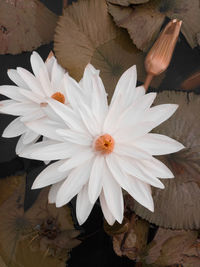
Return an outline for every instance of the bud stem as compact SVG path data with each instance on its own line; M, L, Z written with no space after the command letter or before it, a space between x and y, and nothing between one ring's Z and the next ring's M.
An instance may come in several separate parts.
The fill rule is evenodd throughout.
M146 91L147 91L150 84L154 76L153 74L149 73L148 72L144 83L144 87Z
M63 0L62 13L64 13L64 9L66 8L68 4L68 0Z

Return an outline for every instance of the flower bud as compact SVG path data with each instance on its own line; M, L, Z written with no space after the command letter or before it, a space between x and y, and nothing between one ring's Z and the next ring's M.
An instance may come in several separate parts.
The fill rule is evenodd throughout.
M154 75L158 75L167 69L168 66L172 57L175 46L177 41L181 26L182 22L183 21L178 21L176 18L168 23L150 50L145 60L145 67L148 74Z

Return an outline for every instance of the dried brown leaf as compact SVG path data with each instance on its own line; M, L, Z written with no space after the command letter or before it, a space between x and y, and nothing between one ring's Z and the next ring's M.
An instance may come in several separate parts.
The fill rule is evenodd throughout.
M115 4L123 6L128 6L132 4L140 4L148 2L150 0L106 0L110 3Z
M200 71L199 71L195 73L194 73L191 75L185 80L181 83L180 88L180 89L188 91L189 90L193 90L199 87L200 87Z
M151 0L147 3L138 6L134 5L126 7L122 7L115 5L109 4L109 11L117 25L127 29L133 41L140 50L146 51L149 49L157 36L161 26L163 24L165 17L173 19L175 18L183 21L181 30L183 34L192 48L198 45L198 38L200 30L200 6L198 0L193 0L189 1L185 0L164 0L166 1L158 0Z
M170 92L159 93L154 105L169 103L174 103L179 105L179 107L175 114L168 120L156 128L154 132L166 135L175 139L183 143L186 148L179 152L160 157L159 159L165 163L172 171L175 177L174 179L161 179L165 186L165 189L159 189L151 188L155 206L155 212L150 212L135 201L134 211L143 218L162 227L177 229L200 229L200 197L200 137L199 133L200 117L197 115L200 111L200 97L191 93L189 96L189 101L186 93Z
M140 259L140 256L146 247L147 242L148 232L149 226L147 222L138 218L133 213L129 220L126 217L126 225L128 225L128 230L125 232L120 234L116 233L113 237L113 248L115 252L118 256L125 256L132 260Z
M59 63L77 80L81 79L85 67L89 62L94 65L97 69L100 69L100 75L105 85L105 87L110 97L111 97L117 82L123 72L136 63L137 67L138 80L144 82L146 74L145 75L144 61L145 55L134 46L127 33L123 30L114 25L107 11L106 1L100 1L96 0L92 1L88 0L84 0L74 4L66 9L64 15L60 17L56 30L55 39L55 50ZM159 77L152 85L161 83Z
M189 254L190 250L194 247L197 241L198 232L196 231L173 230L167 229L159 228L153 241L149 244L149 248L145 260L147 264L153 264L156 266L167 266L177 264L183 264L184 267L189 266L185 264L185 258L193 258ZM199 261L200 258L197 252L194 252L193 256L197 256ZM200 266L198 265L190 265L193 266Z
M137 7L133 6L125 7L109 4L109 9L108 7L109 12L113 17L116 24L120 27L127 29L129 34L137 48L143 51L147 51L151 46L155 40L165 19L165 15L155 11L156 6L154 2L149 4L143 5Z
M31 266L26 263L30 258L39 257L30 263L34 266L47 266L49 262L49 266L66 266L64 264L68 257L69 250L81 242L75 238L80 234L74 228L69 208L66 206L62 208L58 209L53 205L49 205L47 202L48 196L48 188L42 190L38 198L31 208L26 212L24 212L25 177L24 176L21 183L10 196L0 207L1 218L0 223L0 255L6 263L13 267L22 266ZM51 259L54 263L54 265L50 265ZM25 257L26 253L31 256ZM23 254L21 250L27 251Z
M34 251L30 250L28 241L20 241L17 247L16 252L16 260L12 263L10 267L37 267L35 266L42 267L65 267L66 265L66 263L54 257L48 257L48 251L45 252L47 253L40 251Z
M0 205L11 196L17 187L23 182L24 178L24 176L11 176L1 179L0 180Z
M14 0L0 0L0 54L7 54L5 53L16 54L20 53L23 51L31 51L36 48L43 44L48 43L53 40L54 31L56 24L57 20L57 16L44 6L40 1L36 0L22 0L18 1Z

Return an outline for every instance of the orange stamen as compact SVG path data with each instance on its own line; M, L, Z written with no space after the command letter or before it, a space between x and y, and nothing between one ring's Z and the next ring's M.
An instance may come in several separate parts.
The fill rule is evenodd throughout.
M65 97L62 93L58 92L55 93L50 97L64 104L65 102Z
M112 152L114 148L115 142L113 138L108 134L104 134L104 135L98 137L95 142L94 146L95 150L101 152L103 154L108 154Z

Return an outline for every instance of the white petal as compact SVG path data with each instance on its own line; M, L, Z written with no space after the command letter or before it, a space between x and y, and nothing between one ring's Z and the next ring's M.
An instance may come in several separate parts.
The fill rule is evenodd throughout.
M122 95L119 94L116 98L116 99L113 104L113 105L109 107L109 110L105 119L103 126L103 132L111 134L115 132L118 128L118 124L117 123L119 118L121 114L123 109L122 106L122 100L121 102Z
M137 103L138 100L139 102L140 97L144 96L146 91L144 87L145 86L139 86L135 88L133 96L132 103L133 104Z
M19 90L21 94L22 95L28 99L30 101L32 101L38 104L39 104L44 101L44 98L43 97L39 95L34 93L35 92L29 91L31 90L23 89L19 88Z
M155 187L163 189L164 187L164 186L160 181L159 179L158 179L153 175L147 171L143 165L141 166L139 161L133 160L129 160L129 158L123 158L123 159L118 157L118 163L122 171L127 174L137 178L138 179L142 181Z
M82 133L67 129L58 129L57 132L59 134L67 141L77 144L85 146L91 146L93 141L92 137L85 133Z
M117 143L116 143L114 147L114 152L119 155L123 156L127 156L132 158L141 159L150 159L152 155L143 150L136 147L135 147L128 145Z
M70 104L75 111L78 107L78 102L83 101L84 94L83 93L78 83L71 77L66 73L64 77L64 82L67 94L67 99Z
M86 184L80 192L77 197L76 204L76 209L77 219L80 225L84 223L87 219L89 215L90 214L93 207L93 204L89 201L88 192L88 185Z
M8 105L2 106L1 105L0 111L4 113L16 116L21 116L29 114L27 113L36 112L38 109L38 105L34 103L20 103L13 101L13 103Z
M62 172L68 170L69 170L78 166L82 164L93 157L94 156L94 152L89 149L84 149L78 153L77 154L72 156L71 158L67 160L59 167L59 171Z
M35 132L39 134L47 137L51 139L60 141L64 141L65 140L61 137L63 136L58 135L56 131L58 129L56 128L61 128L61 125L57 123L52 121L49 121L45 118L43 118L38 120L29 122L26 123L26 126Z
M42 160L42 161L53 160L66 159L73 155L79 151L77 147L71 144L67 143L46 144L46 147L44 144L42 148L40 143L36 144L30 149L32 149L32 153L27 154L29 152L27 151L26 151L26 155L33 159ZM24 156L25 156L25 154L21 154Z
M88 103L92 102L91 101L92 91L93 86L92 83L92 78L94 74L99 75L99 70L96 70L91 64L87 64L87 66L85 68L82 80L80 83L81 83L84 89L84 93L86 94L86 98L88 99Z
M103 174L103 168L105 168L105 160L103 156L101 155L97 155L94 160L94 161L90 175L89 183L88 188L88 193L90 201L90 202L94 204L99 196L102 188Z
M135 140L132 144L137 147L144 150L153 155L163 155L176 152L184 148L184 146L180 143L173 139L167 136L159 134L152 133L148 133L148 134Z
M123 109L127 108L130 104L132 104L134 93L136 85L137 75L136 70L136 66L134 65L123 73L118 82L114 93L111 102L111 106L112 106L118 96L121 95L122 97L121 101L123 101Z
M68 203L74 196L80 192L82 188L87 182L90 176L90 175L92 164L93 161L90 160L85 163L72 170L67 178L64 182L57 194L56 202L56 206L59 207L60 207Z
M25 102L23 101L27 102L27 98L23 96L20 92L20 88L16 86L7 85L3 85L1 86L0 87L0 94L1 94L7 97L20 102Z
M62 181L60 182L59 182L55 184L53 184L50 188L48 196L48 201L51 205L52 204L56 202L56 199L58 191L62 185L63 183L63 181Z
M57 183L61 181L68 176L69 172L67 171L63 172L59 172L58 169L63 163L63 160L61 160L54 163L53 163L44 169L37 177L32 186L32 189L42 188L50 185L53 184Z
M113 177L112 173L109 171L107 166L105 166L105 167L103 170L103 190L105 198L109 208L109 210L111 210L113 215L118 222L121 223L122 223L123 217L124 207L122 191L120 186Z
M117 158L113 154L106 157L106 161L110 170L118 184L125 190L138 202L150 210L153 211L154 208L153 201L151 194L151 190L150 185L147 184L126 174L127 173L123 172L119 165Z
M29 144L36 141L37 139L38 141L39 136L38 134L30 130L26 131L26 132L23 137L23 140L22 140L25 145Z
M47 70L46 68L41 68L39 72L39 80L42 86L43 91L45 95L45 96L50 97L54 94L54 91L50 82Z
M32 121L38 120L44 117L45 117L45 113L44 113L43 109L39 109L34 112L30 113L27 113L29 114L22 116L24 117L20 117L21 122L26 123Z
M32 91L39 95L44 96L44 94L41 86L39 82L35 77L35 76L25 69L18 67L17 70L18 73L21 77L29 86Z
M92 112L100 125L102 125L103 122L108 111L108 107L107 96L104 86L101 79L98 75L93 75L92 80L92 84L93 92L92 90L91 108Z
M157 95L157 93L153 92L151 93L145 94L145 95L141 97L139 102L136 104L140 105L143 110L145 110L149 108L150 108L150 107L155 99Z
M66 71L58 64L56 58L55 60L52 67L51 77L51 81L52 87L58 91L59 91L61 83L61 82Z
M154 121L155 123L155 127L157 126L169 118L174 114L178 107L178 105L174 104L161 104L163 105L158 105L151 108L148 111L145 115L145 119L150 121Z
M57 115L57 113L49 106L51 105L47 105L47 106L42 107L43 112L46 114L49 119L54 121L57 122L63 123L63 119L61 119L61 117ZM67 128L67 125L66 126Z
M91 110L88 106L83 103L82 103L80 108L78 110L79 113L86 128L87 128L89 133L94 136L98 135L98 134L101 130L101 126L98 122L94 116L91 112Z
M154 122L142 122L138 124L129 128L121 128L116 131L113 135L114 140L119 143L125 143L130 144L131 141L133 145L137 144L138 137L139 138L143 136L144 136L154 128ZM140 148L139 146L136 146L143 150L143 147ZM145 148L144 150L146 151Z
M64 105L61 103L51 98L47 100L47 101L51 107L56 113L68 126L68 127L73 128L73 130L81 131L82 132L84 128L81 123L82 122L75 112L70 108L68 106Z
M147 160L141 160L140 163L144 165L144 166L148 172L153 174L155 176L161 178L174 178L174 176L170 169L164 164L159 160L155 158L152 157L151 159Z
M152 212L154 212L154 205L152 196L151 191L151 186L137 179L135 179L131 177L129 177L129 181L131 186L131 190L129 193L136 201L148 209Z
M32 158L30 159L34 158L32 156L33 153L36 153L41 150L41 151L47 147L51 145L58 144L54 142L56 141L48 140L50 139L43 141L42 142L38 142L34 144L28 146L24 149L23 150L19 155L21 157L28 158ZM35 158L35 159L40 160L40 158L37 158L36 154L35 156L34 154ZM29 128L28 131L30 131ZM23 138L22 139L23 141Z
M16 148L15 150L17 155L19 155L27 146L28 145L24 145L23 142L23 138L25 134L26 133L22 134L17 143Z
M36 51L33 51L32 56L31 54L30 60L33 72L36 77L39 77L39 73L41 68L46 68L45 64L43 60L40 56Z
M105 198L103 190L102 189L102 193L100 195L100 202L103 214L105 218L109 225L113 225L115 221L115 219L110 210L109 209L108 205Z
M27 127L20 121L20 117L19 117L15 119L5 128L5 129L2 135L2 137L4 137L9 138L18 136L22 134L26 131L27 131Z
M137 124L138 123L147 122L151 122L157 123L155 122L153 116L151 121L149 116L148 116L149 108L151 105L156 96L156 93L150 93L141 97L134 103L122 113L120 115L117 122L118 128L128 128ZM146 117L148 117L149 118L147 120Z
M25 89L30 89L28 85L21 77L18 73L17 70L13 69L9 69L7 72L8 75L11 80L18 86Z
M51 55L50 59L49 56L45 62L45 65L47 69L49 77L49 79L51 79L52 71L54 63L56 60L55 56Z

